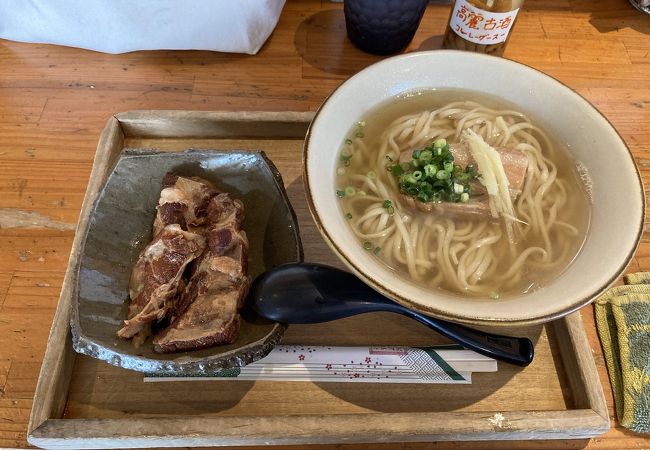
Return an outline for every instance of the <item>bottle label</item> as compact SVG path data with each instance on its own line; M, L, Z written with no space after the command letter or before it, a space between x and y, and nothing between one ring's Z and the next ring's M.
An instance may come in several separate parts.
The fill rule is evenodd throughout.
M474 43L487 45L500 43L505 41L518 13L519 9L515 9L509 12L501 13L489 12L471 5L467 0L457 0L450 20L450 27L455 33L464 39Z

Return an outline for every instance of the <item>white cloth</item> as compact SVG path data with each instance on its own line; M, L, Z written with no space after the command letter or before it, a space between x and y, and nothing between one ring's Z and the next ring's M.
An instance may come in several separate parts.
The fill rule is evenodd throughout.
M277 24L285 0L0 0L0 38L25 42L48 43L77 47L110 53L121 53L138 50L168 49L183 50L194 49L253 54L257 53Z

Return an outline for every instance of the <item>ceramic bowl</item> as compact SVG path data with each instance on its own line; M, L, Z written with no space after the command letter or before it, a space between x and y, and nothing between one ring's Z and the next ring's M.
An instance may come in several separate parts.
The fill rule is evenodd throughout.
M619 277L635 253L642 232L645 203L641 180L630 151L608 120L576 92L547 75L529 67L506 59L461 51L433 51L411 53L387 59L366 68L341 84L320 107L310 127L304 146L304 169L308 202L313 216L325 240L347 266L370 286L404 306L432 316L473 325L504 326L536 324L558 318L588 304ZM477 91L501 98L539 121L542 128L567 147L575 159L583 163L592 179L592 195L591 222L584 245L572 263L558 276L533 292L496 301L485 298L472 298L420 287L395 274L361 246L349 227L334 195L336 174L342 142L353 125L369 110L380 103L405 92L432 88L453 88Z
M249 275L253 278L265 271L285 263L301 261L303 256L296 218L288 199L279 172L263 152L193 151L170 153L160 153L144 150L130 150L123 154L94 204L76 278L76 295L71 322L73 345L76 351L124 368L159 375L210 375L221 369L245 365L266 356L283 335L286 325L262 319L244 307L240 331L234 343L188 352L161 354L154 352L151 338L137 349L130 340L118 338L116 334L126 316L129 277L140 252L150 242L152 225L164 175L170 171L186 176L198 176L210 181L221 191L243 201L246 213L244 225L249 241Z

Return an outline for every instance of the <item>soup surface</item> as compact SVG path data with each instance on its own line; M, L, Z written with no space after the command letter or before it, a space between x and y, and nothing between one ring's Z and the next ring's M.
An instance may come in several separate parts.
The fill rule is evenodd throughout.
M425 90L401 95L371 110L353 126L342 144L335 183L341 209L361 245L399 275L428 288L439 288L456 293L497 299L538 289L565 269L575 257L584 241L589 224L590 210L587 176L564 148L540 128L539 122L528 117L513 106L486 95L464 90Z

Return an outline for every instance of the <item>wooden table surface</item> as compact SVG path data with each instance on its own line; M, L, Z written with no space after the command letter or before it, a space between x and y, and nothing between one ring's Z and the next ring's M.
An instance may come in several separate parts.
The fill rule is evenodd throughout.
M274 34L256 56L193 51L158 51L113 55L57 46L0 41L0 346L0 447L25 447L27 423L37 378L93 159L99 133L111 114L134 109L313 111L333 88L362 68L380 59L355 49L346 38L341 4L316 0L288 0ZM635 10L626 0L527 0L504 56L550 74L586 97L611 121L631 149L645 180L650 174L650 32L650 17ZM612 416L612 429L606 434L588 441L470 443L392 444L390 448L410 449L449 448L578 448L601 449L650 448L650 440L619 427L614 414L610 385L590 306L581 312ZM450 6L431 4L408 51L440 49ZM650 242L646 234L628 272L650 269ZM389 448L389 445L329 445L317 447L324 450Z

